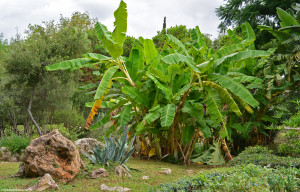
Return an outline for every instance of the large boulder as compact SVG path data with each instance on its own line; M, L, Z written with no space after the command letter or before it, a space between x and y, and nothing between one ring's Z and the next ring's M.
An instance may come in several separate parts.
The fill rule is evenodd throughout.
M35 177L44 176L47 172L54 178L59 180L63 182L68 182L74 178L79 171L82 163L79 153L72 141L69 140L61 135L57 129L51 132L38 138L31 141L30 145L26 148L24 152L24 156L22 160L24 164L24 177Z
M76 140L75 143L76 147L77 147L81 154L88 153L86 154L91 154L93 153L93 149L95 144L100 148L101 148L105 145L103 144L97 140L93 138L81 138L83 139Z

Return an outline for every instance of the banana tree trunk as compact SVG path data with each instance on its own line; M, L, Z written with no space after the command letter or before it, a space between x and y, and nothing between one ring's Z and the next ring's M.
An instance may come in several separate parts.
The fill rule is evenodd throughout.
M225 139L221 139L221 147L225 154L226 160L227 162L231 160L232 158L231 154L226 143Z

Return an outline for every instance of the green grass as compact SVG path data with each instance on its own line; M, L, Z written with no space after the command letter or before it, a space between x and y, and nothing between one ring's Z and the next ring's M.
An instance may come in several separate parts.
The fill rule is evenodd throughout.
M98 191L101 184L105 184L109 186L123 186L129 188L133 191L146 191L153 186L176 180L184 177L194 175L187 172L187 170L194 170L194 174L201 172L205 169L209 169L209 167L196 164L190 165L188 166L172 164L164 162L151 160L141 160L133 158L126 164L131 168L137 169L142 172L134 171L131 172L132 178L122 178L118 177L114 174L112 169L108 169L110 176L105 178L91 179L87 176L82 175L78 174L72 181L67 184L56 182L59 186L60 191L64 191L68 192L73 191L83 192L88 191ZM25 189L37 182L39 178L10 178L11 175L17 173L18 169L19 163L0 163L0 189ZM170 168L173 172L169 175L164 175L158 172L162 169L160 168ZM86 163L87 166L90 171L97 168L96 166L89 165ZM141 176L147 175L151 178L148 180L142 180Z

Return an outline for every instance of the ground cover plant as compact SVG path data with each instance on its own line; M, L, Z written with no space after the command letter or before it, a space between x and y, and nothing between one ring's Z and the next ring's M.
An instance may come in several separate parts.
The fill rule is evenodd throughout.
M241 166L226 168L220 168L216 169L191 177L184 178L172 183L168 183L160 185L149 190L150 191L157 191L161 192L168 191L246 191L290 191L288 192L298 191L300 187L299 169L291 168L281 168L275 169L253 165L255 164L251 164Z

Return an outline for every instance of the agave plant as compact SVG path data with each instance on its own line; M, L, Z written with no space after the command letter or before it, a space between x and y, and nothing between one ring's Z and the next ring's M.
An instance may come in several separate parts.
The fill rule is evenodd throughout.
M111 162L116 163L121 165L128 170L130 169L124 164L128 161L135 149L133 146L134 138L132 140L128 146L127 141L127 134L124 134L123 138L119 136L118 140L114 137L104 137L105 142L105 146L101 149L95 144L92 155L85 153L84 153L89 159L93 164L105 165L109 166Z

